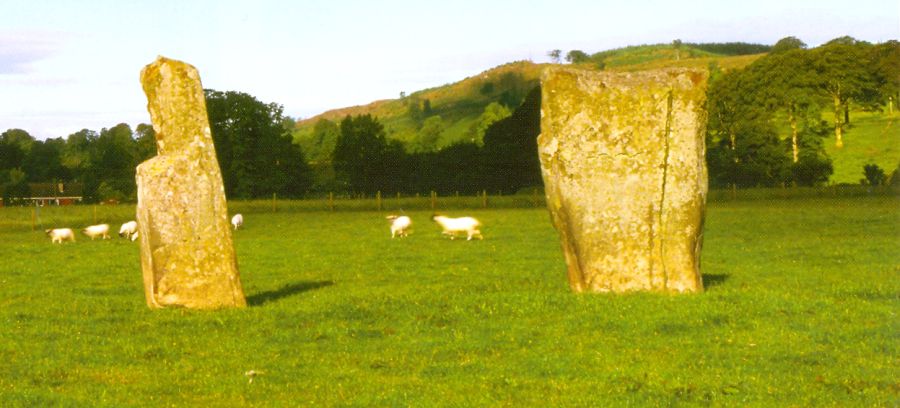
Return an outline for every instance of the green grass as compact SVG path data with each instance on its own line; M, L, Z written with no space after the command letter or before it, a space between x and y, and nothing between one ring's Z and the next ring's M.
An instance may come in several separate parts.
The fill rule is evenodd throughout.
M383 211L306 212L300 206L274 213L244 202L246 228L234 234L242 280L250 305L247 309L210 312L146 309L135 244L120 239L53 245L41 233L31 232L28 209L0 208L0 406L504 406L726 405L735 406L896 406L900 401L900 319L900 201L893 197L763 200L710 203L702 263L707 292L695 295L575 295L568 290L557 236L544 209L466 210L485 222L485 241L443 240L425 210L408 211L415 223L413 236L391 241ZM90 206L43 211L42 217L78 227L94 220ZM120 206L100 209L98 216L116 222L127 219L133 208ZM250 369L262 372L251 384L244 373Z
M889 113L867 112L851 112L851 123L843 136L844 147L840 149L835 148L835 141L833 133L829 134L824 143L828 155L833 159L834 171L830 181L834 183L849 183L858 184L860 179L864 179L864 165L874 163L883 169L888 177L900 164L900 113L895 111L892 117ZM827 113L823 116L831 121L832 113Z

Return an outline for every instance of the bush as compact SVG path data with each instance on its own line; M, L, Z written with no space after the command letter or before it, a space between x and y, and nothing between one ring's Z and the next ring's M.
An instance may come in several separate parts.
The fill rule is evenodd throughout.
M863 167L865 178L861 183L873 186L880 186L886 184L887 179L884 171L878 165L874 164L867 164Z

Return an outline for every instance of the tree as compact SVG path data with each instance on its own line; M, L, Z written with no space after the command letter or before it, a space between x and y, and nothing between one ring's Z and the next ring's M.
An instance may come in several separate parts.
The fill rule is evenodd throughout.
M492 124L511 115L511 111L503 105L497 102L493 102L486 106L483 112L479 117L472 125L469 130L470 141L479 145L482 145L485 132Z
M565 60L570 63L575 64L586 62L590 60L589 55L584 52L580 50L570 50L566 55Z
M546 54L551 58L551 61L557 64L559 64L562 51L558 49L555 49L550 51Z
M542 185L540 166L537 150L536 139L540 131L541 88L536 86L526 97L524 102L508 117L494 123L486 130L484 138L484 149L485 166L484 182L487 188L493 191L499 190L509 193L513 193L524 187L537 186Z
M302 150L292 143L292 138L284 125L283 106L273 103L264 103L243 92L205 90L207 107L211 130L227 196L234 198L250 198L267 197L274 193L284 196L298 196L303 194L311 184L309 169L305 163Z
M871 82L870 73L866 65L868 58L866 58L870 44L858 41L850 37L840 37L812 50L813 65L817 76L818 87L822 95L830 99L834 118L835 146L839 148L843 147L842 135L844 126L849 123L849 105L852 99L864 97L865 83Z
M70 172L62 165L62 155L65 148L65 141L60 138L56 139L49 139L45 141L36 141L32 146L31 150L25 159L22 164L22 168L27 175L28 180L32 182L41 182L64 181L71 179Z
M446 127L440 115L436 115L430 117L424 121L422 128L418 132L418 137L414 143L414 151L423 152L438 150L438 144Z
M672 46L675 51L676 56L676 60L680 60L680 50L683 44L681 40L680 39L676 39L672 41Z
M872 53L870 58L876 96L879 106L887 103L891 113L900 98L900 42L893 40L873 46Z
M807 46L804 42L797 38L792 36L781 38L773 47L770 52L772 54L776 54L793 50L802 49L806 49Z
M136 162L139 164L157 155L157 148L155 136L155 131L151 125L142 123L137 125L134 134L136 141L136 148L135 152L136 156Z
M887 178L885 172L878 165L874 164L867 164L863 167L865 179L862 180L864 185L865 184L872 186L878 186L886 184Z
M821 104L816 89L815 75L809 56L809 52L799 49L772 54L758 60L745 69L741 76L747 78L745 92L752 94L765 109L771 111L780 110L784 112L791 132L790 138L793 164L800 160L801 135L818 135L818 133L806 131L820 123Z
M394 192L399 190L402 184L404 155L402 145L398 142L389 143L382 124L369 114L352 117L348 115L340 124L340 133L333 154L332 163L337 176L350 192L357 193Z
M710 82L708 94L707 158L710 185L719 187L736 186L744 187L773 186L789 179L791 170L790 159L784 146L780 142L772 120L772 111L759 102L759 94L754 87L758 83L752 72L738 71L728 71Z
M18 145L23 152L27 154L36 140L27 131L20 129L8 129L0 135L0 142L10 144Z

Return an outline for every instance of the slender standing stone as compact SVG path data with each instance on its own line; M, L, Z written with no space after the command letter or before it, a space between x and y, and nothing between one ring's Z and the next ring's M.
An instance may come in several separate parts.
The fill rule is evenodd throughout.
M141 247L141 260L147 304L153 308L172 306L202 309L246 306L238 271L229 223L222 179L210 131L202 86L196 68L183 62L158 57L156 61L146 66L141 73L141 81L148 100L148 108L156 135L158 155L137 166L137 184L138 194L137 217Z
M552 220L559 233L568 269L569 284L574 291L615 292L642 291L691 292L703 290L699 266L707 186L705 159L705 108L706 72L686 69L670 69L629 73L591 72L565 68L552 68L545 71L542 80L542 121L538 145L547 200Z

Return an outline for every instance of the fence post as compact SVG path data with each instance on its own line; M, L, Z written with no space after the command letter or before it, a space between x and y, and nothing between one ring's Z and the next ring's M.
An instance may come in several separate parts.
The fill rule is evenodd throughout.
M97 205L95 204L96 205L92 205L93 213L93 224L95 224L96 226L97 220Z
M436 200L437 196L435 191L432 190L431 193L431 209L434 210L435 210L436 206Z
M272 200L272 213L277 212L276 203L277 193L274 193L273 191Z
M736 200L736 183L733 183L732 186L732 192L731 196L732 200Z
M483 208L487 208L488 206L486 189L484 189L482 193L482 204Z
M377 190L376 197L377 207L378 211L381 211L382 209L382 195L380 189L378 192Z
M32 208L31 217L31 221L32 231L35 231L36 227L36 209L34 208Z
M333 192L330 192L329 195L329 199L328 204L329 202L329 207L330 211L334 212L334 199Z

